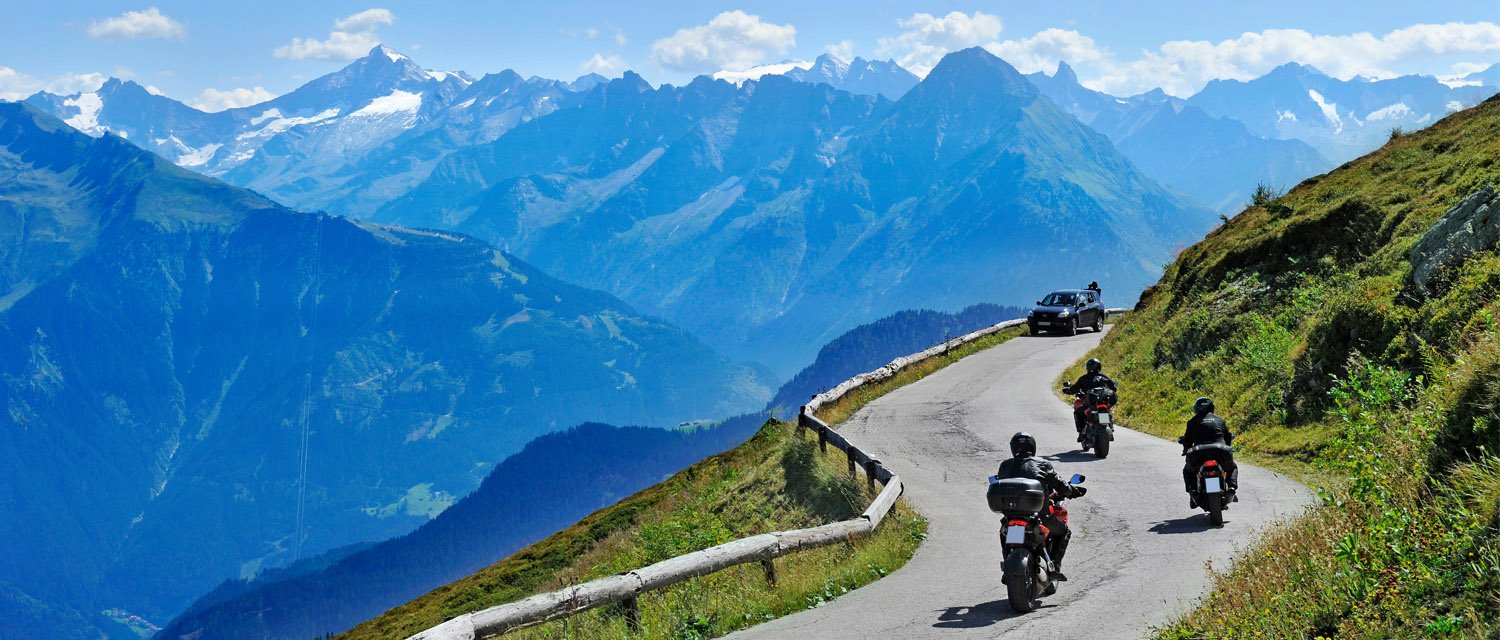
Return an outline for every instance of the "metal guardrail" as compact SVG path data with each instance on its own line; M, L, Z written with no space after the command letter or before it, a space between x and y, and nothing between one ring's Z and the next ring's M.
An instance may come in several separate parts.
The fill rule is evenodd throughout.
M636 570L591 581L460 616L411 636L408 640L480 640L607 605L621 604L628 622L634 627L639 625L638 595L735 566L759 561L769 582L777 582L772 559L806 549L821 547L862 537L873 533L894 506L904 487L900 478L814 415L815 411L862 386L892 377L904 368L1000 331L1025 325L1024 318L1000 323L950 340L920 352L898 358L876 370L855 376L811 399L798 416L797 434L816 433L820 449L825 452L830 445L846 454L850 475L862 468L872 489L878 481L884 487L860 517L811 528L760 534L672 558ZM1107 315L1121 315L1127 309L1107 309Z

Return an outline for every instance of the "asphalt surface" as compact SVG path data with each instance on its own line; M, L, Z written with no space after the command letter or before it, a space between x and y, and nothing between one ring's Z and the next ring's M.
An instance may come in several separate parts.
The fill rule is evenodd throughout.
M1120 427L1107 460L1079 451L1069 408L1051 389L1057 374L1100 342L1098 333L1074 337L1021 337L974 355L868 404L839 430L905 480L907 500L930 521L929 536L905 568L818 608L772 621L729 636L738 640L761 638L867 639L872 638L1139 638L1191 607L1209 585L1208 563L1222 571L1233 554L1270 523L1299 513L1315 499L1310 490L1279 474L1241 463L1239 501L1228 510L1223 528L1212 527L1205 512L1189 508L1181 477L1182 459L1178 444ZM1088 495L1068 502L1074 535L1064 564L1069 580L1035 612L1018 616L1009 607L1001 577L1000 516L989 511L984 496L987 479L1008 454L1009 437L1023 429L1038 437L1040 454L1052 460L1064 479L1077 472L1087 476ZM1129 394L1129 380L1124 380L1120 393Z

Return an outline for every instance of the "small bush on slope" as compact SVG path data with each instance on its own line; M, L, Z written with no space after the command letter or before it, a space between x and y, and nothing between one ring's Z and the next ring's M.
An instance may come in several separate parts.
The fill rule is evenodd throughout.
M1096 351L1122 383L1121 416L1133 425L1171 438L1179 435L1193 397L1210 394L1241 438L1235 443L1249 455L1323 487L1324 503L1306 517L1270 535L1238 560L1197 610L1160 632L1165 637L1493 637L1500 625L1500 524L1495 513L1500 494L1500 423L1495 409L1500 390L1500 356L1495 319L1500 313L1500 259L1490 250L1440 274L1430 291L1413 286L1408 251L1441 215L1485 184L1500 184L1500 101L1492 100L1417 132L1395 138L1382 149L1243 212L1181 255Z

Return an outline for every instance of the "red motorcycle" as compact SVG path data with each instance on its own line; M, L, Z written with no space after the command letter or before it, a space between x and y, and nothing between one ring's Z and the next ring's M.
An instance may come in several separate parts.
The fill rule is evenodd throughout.
M991 510L1002 514L1006 522L1001 534L1004 553L1003 578L1011 607L1018 613L1027 613L1040 606L1039 597L1056 593L1057 583L1051 578L1055 568L1048 552L1050 530L1043 523L1043 508L1064 524L1068 524L1068 511L1061 503L1062 497L1055 493L1048 496L1039 480L1023 478L1000 479L992 475L987 496ZM1077 485L1084 481L1084 475L1074 474L1068 484Z
M1084 423L1081 440L1082 451L1087 452L1091 447L1099 458L1107 458L1111 443L1114 438L1112 407L1118 399L1115 391L1105 387L1097 387L1083 391L1075 391L1070 387L1064 387L1064 393L1075 393L1074 411L1082 413Z

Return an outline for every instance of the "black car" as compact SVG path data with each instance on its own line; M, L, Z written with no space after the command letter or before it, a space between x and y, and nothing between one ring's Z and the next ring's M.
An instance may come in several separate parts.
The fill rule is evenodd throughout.
M1105 310L1101 303L1097 292L1084 289L1066 289L1053 291L1041 300L1028 312L1027 323L1031 334L1037 335L1044 331L1058 331L1074 336L1081 327L1088 327L1101 332L1105 317Z

